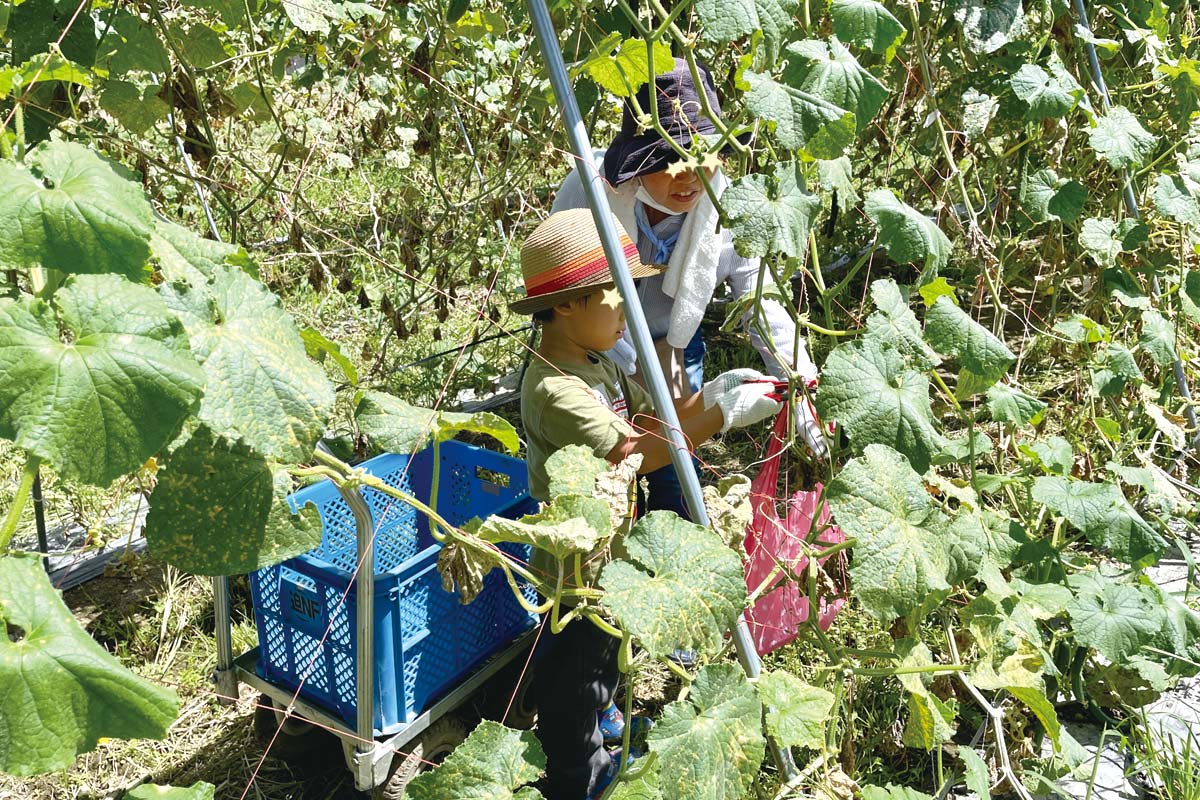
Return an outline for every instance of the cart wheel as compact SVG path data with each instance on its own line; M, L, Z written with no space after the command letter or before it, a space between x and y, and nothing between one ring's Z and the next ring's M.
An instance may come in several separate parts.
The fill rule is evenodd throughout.
M451 751L465 740L467 735L466 725L457 717L446 715L437 720L423 733L406 746L403 753L397 752L394 757L387 781L371 793L371 800L403 800L408 785L418 774L444 761Z
M277 708L268 696L260 695L259 702L254 711L253 728L256 738L265 747L270 745L270 755L300 764L306 763L309 758L320 750L331 750L340 753L336 738L320 728L296 718L285 718L283 711Z
M485 718L501 722L508 727L520 730L531 730L535 725L537 713L532 691L532 667L527 665L524 656L518 656L496 674L487 684L482 712Z

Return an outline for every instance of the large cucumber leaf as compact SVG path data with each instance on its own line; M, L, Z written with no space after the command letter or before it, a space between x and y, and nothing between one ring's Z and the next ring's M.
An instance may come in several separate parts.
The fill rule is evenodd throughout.
M816 399L817 408L822 418L834 420L844 428L856 453L874 443L885 444L907 455L914 468L923 473L928 467L932 456L943 448L944 440L935 428L928 393L928 379L921 373L906 366L903 356L896 350L869 339L839 345L832 351L824 366Z
M789 256L800 256L806 252L809 232L821 208L818 198L805 190L801 166L798 162L779 162L771 175L758 173L741 177L722 194L722 203L730 218L730 226L738 253L744 256L769 256L779 252Z
M307 506L293 514L285 499L292 489L291 478L282 466L269 462L244 444L220 439L203 426L168 456L151 497L145 532L152 553L185 571L202 575L226 575L244 573L276 563L316 547L321 542L321 525L316 509Z
M806 683L798 677L784 671L772 671L761 675L757 682L760 698L767 708L766 723L771 736L784 747L806 747L820 749L825 741L825 728L833 709L834 695L826 690Z
M889 278L874 281L871 285L870 293L877 310L866 319L867 336L884 345L892 345L911 360L920 370L927 370L941 363L941 356L924 340L921 326L895 281Z
M783 81L796 89L813 94L837 106L851 111L855 116L857 129L861 131L869 124L885 102L889 93L886 86L860 65L852 53L837 40L805 40L788 45Z
M374 447L394 453L410 454L424 448L432 441L446 441L461 432L485 433L495 439L511 453L516 453L520 443L515 429L509 422L490 412L469 413L437 411L412 405L392 395L372 390L363 391L355 411L356 423Z
M624 541L630 560L605 564L599 581L606 594L602 601L623 628L633 635L653 656L663 658L680 646L708 654L718 650L745 604L746 590L741 560L713 530L685 521L669 511L652 511L637 522Z
M923 266L921 282L923 284L937 277L938 272L948 263L952 248L951 243L935 222L902 201L889 189L878 189L869 193L865 199L864 210L878 230L880 244L892 259L899 263L917 263Z
M789 85L786 80L778 81L768 74L747 70L743 76L749 88L745 98L747 106L753 114L775 124L776 137L784 147L794 150L804 150L815 159L834 159L839 158L855 138L855 121L853 112L836 105L812 93Z
M117 172L111 164L83 145L63 142L45 142L33 151L26 166L10 161L0 161L0 183L5 189L0 195L0 269L46 268L69 273L117 273L137 282L145 278L153 221L151 207L140 186Z
M908 32L903 24L878 0L832 0L829 10L834 34L842 41L867 47L874 53L882 55L890 61L897 47Z
M1042 476L1035 481L1031 495L1033 500L1048 507L1078 529L1096 546L1109 550L1113 556L1134 566L1143 567L1155 563L1166 548L1166 542L1138 513L1129 503L1118 486L1110 483L1094 483L1053 476Z
M19 446L47 461L63 476L102 486L137 468L174 438L201 398L204 376L189 349L184 327L153 290L113 275L82 275L71 278L53 297L52 305L37 299L0 300L0 437L13 439Z
M919 476L899 453L883 445L870 444L862 456L849 461L828 488L827 498L838 525L857 540L850 569L853 590L868 611L886 622L921 606L933 592L950 589L947 577L951 564L948 552L947 520L932 503Z
M765 753L765 742L762 732L762 704L737 664L718 664L704 667L692 684L687 698L673 702L664 709L662 717L646 738L649 746L659 757L659 787L664 800L737 800L745 795L754 781Z
M415 777L405 789L405 796L411 800L445 800L450 797L462 800L538 800L543 796L535 789L528 786L542 774L546 765L546 758L533 732L512 730L496 722L485 720L475 728L465 742L455 748L442 764Z
M768 66L774 63L777 58L780 46L794 28L793 15L799 4L798 0L697 0L695 8L701 23L701 33L705 40L720 43L726 43L761 32L763 53Z
M101 738L163 738L178 713L179 700L172 692L145 681L127 670L82 629L49 581L38 555L10 555L0 558L0 618L8 628L0 640L0 770L20 776L67 769L79 755L92 749Z
M295 463L309 459L331 413L334 399L332 387L320 366L308 359L303 342L290 315L282 308L278 299L265 286L236 267L216 266L211 281L198 285L178 281L159 287L168 305L180 315L207 380L205 396L198 413L199 419L221 436L237 438L266 457Z
M926 320L925 337L935 350L958 361L960 369L955 389L956 394L961 400L985 390L998 381L1016 360L1016 356L1003 342L974 320L953 302L952 297L939 297L927 313Z

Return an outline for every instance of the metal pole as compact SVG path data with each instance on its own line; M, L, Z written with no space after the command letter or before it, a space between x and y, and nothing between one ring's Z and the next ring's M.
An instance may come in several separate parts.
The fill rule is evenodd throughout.
M356 618L357 651L356 656L356 732L358 739L355 752L368 753L374 749L374 594L373 522L370 510L357 488L349 488L338 486L338 490L354 514L357 531L357 562L359 566L355 580L357 609Z
M1195 432L1189 446L1195 447L1200 441L1196 411L1191 402L1192 395L1181 357L1177 355L1173 366L1174 376L1181 396L1186 402L1184 413L1190 428ZM1085 42L1094 84L1099 93L1102 105L1106 113L1111 107L1111 100L1103 75L1096 48L1092 42ZM1121 168L1120 173L1123 184L1123 199L1128 212L1134 219L1140 219L1140 211L1135 194L1132 177L1126 168ZM1091 29L1084 0L1074 0L1074 4L1080 19L1081 26L1090 33ZM1153 274L1151 282L1152 294L1156 300L1160 294L1160 286L1157 276Z
M528 0L528 8L558 104L564 115L567 137L582 177L582 183L617 287L623 299L627 324L657 415L663 423L662 430L672 445L671 457L682 487L685 500L695 522L705 526L710 524L703 501L699 480L680 426L679 420L650 335L643 310L616 231L604 187L568 75L545 0ZM750 636L745 618L740 616L732 634L740 663L750 678L757 677L761 670L761 663ZM769 738L771 753L785 781L795 776L796 770L790 751Z
M44 508L44 498L39 468L35 473L35 477L32 489L32 498L34 510L36 531L39 547L42 556L44 570L50 574L50 562L48 556L48 539Z
M215 576L212 580L214 596L214 622L217 657L217 664L214 677L219 703L226 705L234 703L239 695L237 677L233 667L234 658L232 649L230 592L228 576Z

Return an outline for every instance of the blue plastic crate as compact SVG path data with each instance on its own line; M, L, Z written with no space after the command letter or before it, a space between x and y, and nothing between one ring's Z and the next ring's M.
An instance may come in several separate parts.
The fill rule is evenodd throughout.
M374 711L376 735L394 734L470 673L479 663L535 624L538 618L520 607L500 569L486 575L483 591L469 605L461 605L456 594L444 591L436 564L441 545L431 537L427 519L409 506L374 490L363 490L375 527L375 686ZM294 507L311 501L319 509L323 528L321 545L308 553L249 575L261 651L258 673L275 684L301 690L301 696L330 710L352 726L356 719L356 587L350 582L356 562L356 529L354 516L331 482L323 481L298 491L290 498ZM451 440L442 444L437 511L454 525L500 512L514 518L537 509L529 496L527 470L524 461ZM412 456L383 454L360 465L370 473L425 502L430 502L433 457L431 447ZM502 549L525 562L530 558L529 546L503 544ZM536 590L525 585L526 599L536 603Z

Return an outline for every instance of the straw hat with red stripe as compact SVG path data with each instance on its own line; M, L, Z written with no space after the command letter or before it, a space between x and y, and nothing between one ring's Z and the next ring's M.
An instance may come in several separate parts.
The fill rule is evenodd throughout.
M612 285L614 281L590 209L572 209L555 213L542 222L524 242L521 252L521 263L527 297L509 304L515 313L531 314L563 302L578 298ZM644 278L660 273L662 266L642 264L637 248L614 215L612 219L633 278Z

